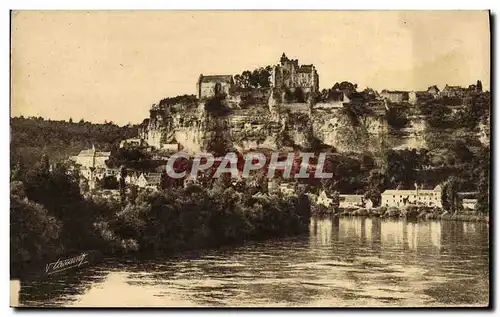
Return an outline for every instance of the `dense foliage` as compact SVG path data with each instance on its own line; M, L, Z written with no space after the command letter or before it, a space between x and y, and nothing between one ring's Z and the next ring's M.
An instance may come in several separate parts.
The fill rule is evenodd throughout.
M198 98L194 95L180 95L178 96L172 97L168 97L163 99L159 101L159 106L164 107L172 106L175 105L180 104L184 104L188 105L190 104L194 104L198 102Z
M271 74L271 66L267 66L265 67L261 67L256 69L252 71L246 70L241 73L234 76L235 91L245 90L251 88L269 88L269 78Z
M278 235L295 234L306 231L309 223L310 205L307 196L285 197L278 195L255 197L246 192L237 191L238 187L222 180L209 189L195 185L165 187L166 191L154 192L143 191L139 194L131 188L128 192L128 199L121 202L117 199L85 198L80 193L78 185L79 174L68 171L62 163L50 171L47 156L32 169L13 169L11 177L11 253L12 263L38 260L64 252L94 249L111 253L149 250L164 253L223 244Z
M210 191L197 185L191 185L186 188L173 188L167 192L161 192L139 195L134 204L130 204L119 214L115 223L116 231L120 236L137 241L141 249L161 253L202 247L213 246L251 239L256 239L285 234L296 234L306 231L308 227L310 208L307 196L296 197L268 196L254 197L244 193L238 192L233 187L215 186Z

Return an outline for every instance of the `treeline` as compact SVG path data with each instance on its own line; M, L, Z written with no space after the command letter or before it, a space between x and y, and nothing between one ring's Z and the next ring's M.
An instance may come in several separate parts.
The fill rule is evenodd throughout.
M449 128L458 129L462 128L469 129L475 129L480 122L485 122L490 115L491 101L491 96L490 92L484 92L482 93L475 93L470 95L466 98L453 98L445 97L437 99L433 99L418 105L419 112L426 117L426 120L430 127L435 128Z
M271 66L265 66L267 67L262 67L255 69L252 71L246 70L241 73L234 76L234 85L235 91L245 90L259 88L269 88L270 86L269 78L272 70Z
M255 197L243 192L236 191L234 187L221 184L214 186L210 189L193 184L186 187L179 187L161 192L140 194L134 202L121 211L112 225L120 236L137 242L141 249L156 253L167 253L194 248L215 246L253 239L260 239L279 235L303 233L308 230L310 211L310 205L307 196L303 195L296 197L285 197L278 195Z
M178 104L194 104L198 102L198 99L196 95L192 95L184 94L186 95L181 95L173 97L168 97L161 100L160 99L159 106L161 107L165 107L172 106Z
M120 140L137 136L137 125L129 125L121 127L111 122L100 124L90 123L83 120L74 123L72 119L66 121L46 120L42 118L33 118L15 117L10 119L11 135L11 164L13 165L19 162L26 166L33 165L41 159L44 153L48 154L51 162L57 162L65 160L71 155L75 155L83 149L91 148L93 143L98 150L105 151L109 151L117 148Z

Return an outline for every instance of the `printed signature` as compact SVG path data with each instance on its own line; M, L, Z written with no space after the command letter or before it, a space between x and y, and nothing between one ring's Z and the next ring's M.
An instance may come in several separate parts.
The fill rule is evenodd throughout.
M60 259L60 257L57 261L49 263L46 265L45 270L46 274L50 275L51 274L59 272L72 268L76 267L80 267L80 266L88 263L88 253L84 252L77 256L65 259Z

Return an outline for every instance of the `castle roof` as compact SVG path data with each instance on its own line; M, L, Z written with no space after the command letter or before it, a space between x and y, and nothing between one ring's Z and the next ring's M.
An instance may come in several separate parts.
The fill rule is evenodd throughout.
M200 75L200 77L199 82L203 83L214 82L225 82L229 83L233 81L233 79L232 75L207 75L209 76Z
M313 71L314 67L312 64L310 65L301 65L299 69L296 71L299 73L309 73Z

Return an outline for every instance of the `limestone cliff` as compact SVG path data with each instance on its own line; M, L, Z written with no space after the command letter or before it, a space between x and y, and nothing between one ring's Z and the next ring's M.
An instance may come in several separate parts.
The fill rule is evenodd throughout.
M146 140L149 145L161 150L176 149L177 147L189 153L209 151L218 153L231 150L246 151L261 148L277 150L296 149L308 149L319 142L332 147L341 152L381 152L387 149L424 148L429 146L429 140L437 138L433 133L443 133L454 139L457 132L440 130L436 132L428 127L425 117L413 111L408 117L405 125L396 128L388 124L385 109L369 112L364 115L353 115L348 106L334 104L320 107L316 107L311 101L307 103L287 104L282 103L282 95L271 90L267 103L249 105L242 107L236 102L230 99L215 101L199 101L166 106L153 106L150 112L150 118L145 120L140 131L140 137ZM484 139L488 132L482 125L474 136L469 132L466 136Z

